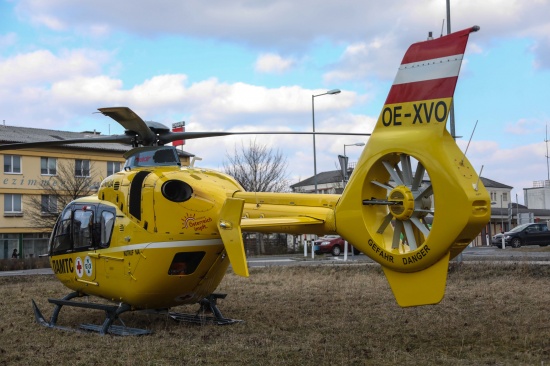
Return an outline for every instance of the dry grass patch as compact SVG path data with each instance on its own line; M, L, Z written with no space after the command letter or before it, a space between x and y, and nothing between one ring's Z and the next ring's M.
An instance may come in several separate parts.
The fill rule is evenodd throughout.
M474 365L539 365L550 362L550 327L547 310L550 303L549 283L550 266L469 264L451 267L446 297L440 305L403 309L398 307L379 267L371 265L333 265L252 269L251 277L247 279L228 274L218 290L229 295L218 303L225 316L245 320L244 323L227 326L201 326L176 323L164 317L134 313L122 316L127 325L152 329L154 335L139 337L100 336L96 334L67 332L44 328L35 323L30 303L34 297L46 317L51 314L52 306L46 302L48 297L62 297L69 291L51 276L36 276L0 278L0 365L201 365L220 364L251 365ZM64 308L59 319L59 324L74 327L83 322L101 323L103 314L98 311ZM176 309L182 312L195 312L198 306L187 306Z

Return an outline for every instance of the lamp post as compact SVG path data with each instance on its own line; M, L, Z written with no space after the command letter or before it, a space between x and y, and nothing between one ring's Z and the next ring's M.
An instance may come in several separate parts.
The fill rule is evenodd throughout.
M503 215L504 217L503 210L503 204L502 191L500 197L501 215L501 229L502 237L501 248L504 249L505 249L505 236L504 234L505 232L503 224Z
M314 179L315 193L318 193L317 179L316 158L316 147L315 126L315 121L314 102L314 98L317 97L325 95L332 95L340 93L342 91L339 89L333 89L323 93L315 95L312 95L312 114L313 136L313 146L314 168Z
M348 157L346 155L346 146L365 146L365 143L359 142L360 143L348 144L344 144L344 157ZM345 166L344 169L344 185L346 184L347 180L347 166Z

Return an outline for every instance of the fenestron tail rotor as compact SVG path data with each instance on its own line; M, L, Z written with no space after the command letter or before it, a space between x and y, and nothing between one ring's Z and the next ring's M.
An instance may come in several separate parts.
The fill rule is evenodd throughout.
M387 191L375 190L384 196L363 200L363 205L371 205L386 206L387 213L375 224L377 234L384 234L386 230L393 229L391 248L398 249L402 253L413 251L421 246L430 233L431 225L428 221L428 214L434 214L433 207L433 191L431 182L422 164L408 154L402 153L395 153L381 159L378 163L384 168L376 167L372 169L385 171L390 178L388 182L380 182L376 180L371 180L371 184L378 188L382 188Z

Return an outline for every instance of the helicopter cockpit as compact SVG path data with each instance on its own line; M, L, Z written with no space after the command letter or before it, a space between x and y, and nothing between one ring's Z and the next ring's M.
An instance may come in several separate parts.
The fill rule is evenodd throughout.
M176 166L182 166L175 147L171 146L151 146L149 147L141 147L135 148L123 155L126 160L124 167L125 170L140 167Z

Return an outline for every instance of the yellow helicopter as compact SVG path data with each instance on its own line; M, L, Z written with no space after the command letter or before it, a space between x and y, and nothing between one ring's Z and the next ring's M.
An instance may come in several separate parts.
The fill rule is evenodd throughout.
M123 312L135 310L165 310L179 305L196 303L213 312L212 320L220 325L235 321L224 317L216 306L216 299L226 296L215 293L230 264L237 275L249 276L241 232L308 234L339 234L382 266L398 304L404 307L438 303L444 295L449 260L460 253L478 234L490 219L490 198L476 172L445 128L463 56L470 33L479 30L476 26L440 38L412 44L404 57L374 130L342 195L246 192L235 179L222 173L193 166L181 166L174 147L164 145L174 140L239 134L224 132L173 132L158 123L146 123L127 107L101 108L100 112L114 119L126 129L125 135L96 138L92 142L122 142L132 144L134 148L124 155L126 162L122 171L104 179L96 195L75 200L62 211L51 235L49 253L51 266L57 278L73 292L62 299L48 299L56 306L50 320L46 321L33 301L36 318L43 325L54 328L63 305L104 310L107 317L102 325L81 325L84 329L117 334L146 334L146 330L118 326L113 323ZM81 139L2 145L0 150L28 148L86 142ZM96 296L111 301L112 305L77 301L80 296ZM168 312L175 320L204 321L199 316ZM431 225L427 224L426 216L431 213L434 217Z

